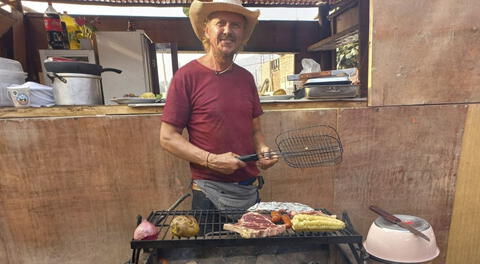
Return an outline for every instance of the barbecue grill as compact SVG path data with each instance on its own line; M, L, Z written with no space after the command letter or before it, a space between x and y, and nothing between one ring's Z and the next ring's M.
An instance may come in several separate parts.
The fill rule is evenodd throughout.
M362 245L362 236L354 229L346 211L342 215L342 219L346 224L346 228L340 231L318 232L296 232L290 229L280 235L271 237L243 239L238 233L223 230L223 224L228 223L235 223L235 221L247 212L243 210L187 210L181 211L162 210L151 212L147 220L159 227L160 231L157 240L131 240L132 255L130 263L138 264L141 251L152 252L158 249L166 250L171 249L187 248L210 247L245 247L249 246L262 247L266 245L308 245L345 244L350 248L355 259L358 264L363 263L365 255ZM170 223L174 217L181 215L189 215L199 219L199 224L201 228L200 235L186 238L177 237L171 234ZM327 210L321 209L325 214L330 214ZM218 214L221 217L213 217Z

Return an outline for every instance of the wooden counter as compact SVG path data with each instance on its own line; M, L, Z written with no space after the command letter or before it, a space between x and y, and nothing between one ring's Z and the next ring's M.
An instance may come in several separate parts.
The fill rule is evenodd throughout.
M162 114L164 103L158 103L160 104L128 105L96 106L61 106L37 108L28 108L0 107L0 118L22 118L45 117L81 116L123 115L152 114ZM308 100L304 99L279 101L268 101L262 102L262 106L265 111L275 111L301 109L343 108L365 107L367 104L366 98L354 98L356 99L328 100Z

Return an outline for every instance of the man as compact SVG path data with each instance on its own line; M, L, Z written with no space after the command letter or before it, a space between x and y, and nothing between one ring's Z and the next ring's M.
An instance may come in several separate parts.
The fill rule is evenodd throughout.
M240 0L215 0L211 2L201 2L196 0L191 5L189 15L192 26L197 37L202 41L206 54L197 60L192 61L177 71L172 80L162 118L161 134L160 138L162 147L173 154L190 162L193 181L193 192L192 209L228 209L237 208L246 209L259 201L258 190L253 184L259 171L257 167L266 169L274 165L279 159L260 153L268 153L270 149L265 143L260 124L261 107L253 76L246 70L234 63L234 56L248 40L257 22L259 11L251 11L243 7ZM259 160L255 162L244 162L236 157L259 152ZM189 142L182 135L182 130L186 127L189 133Z

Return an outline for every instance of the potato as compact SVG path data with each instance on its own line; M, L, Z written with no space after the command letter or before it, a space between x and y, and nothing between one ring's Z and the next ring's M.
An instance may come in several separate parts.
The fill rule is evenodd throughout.
M188 237L195 236L199 231L199 226L196 220L193 216L175 216L170 224L172 234L179 237Z

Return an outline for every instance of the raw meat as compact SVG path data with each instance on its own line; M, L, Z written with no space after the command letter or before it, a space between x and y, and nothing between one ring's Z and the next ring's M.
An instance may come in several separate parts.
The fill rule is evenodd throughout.
M237 223L233 224L224 224L223 229L236 232L240 234L244 238L258 238L263 237L274 236L282 233L286 230L285 225L277 225L272 222L268 216L253 212L250 212L245 214L241 217Z

